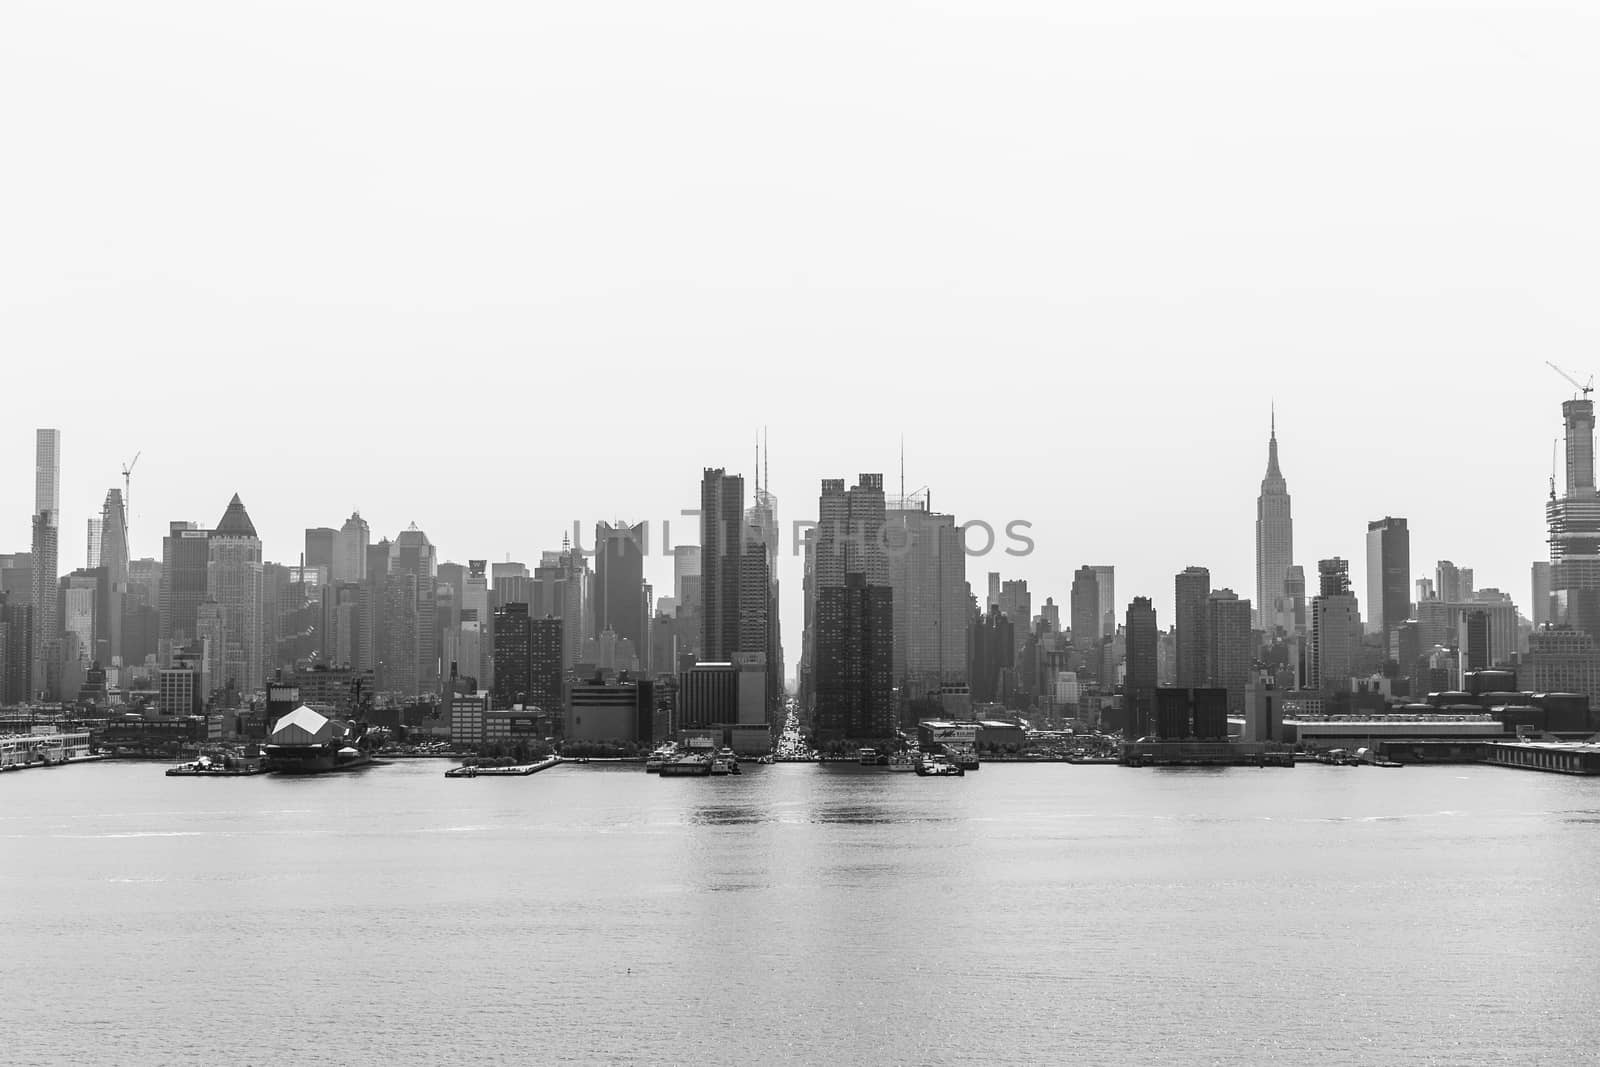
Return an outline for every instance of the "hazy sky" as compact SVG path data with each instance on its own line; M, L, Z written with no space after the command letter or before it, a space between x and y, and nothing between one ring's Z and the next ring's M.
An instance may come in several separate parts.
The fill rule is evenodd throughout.
M134 453L132 550L157 555L169 519L214 523L238 490L274 559L292 562L308 525L337 525L355 507L389 537L415 520L449 558L534 559L578 519L666 519L696 505L702 465L750 472L755 431L768 426L781 519L815 518L818 478L896 471L903 433L908 488L931 485L935 507L968 519L1032 521L1035 553L968 561L975 587L996 568L1063 602L1078 564L1115 563L1119 601L1148 593L1169 625L1174 573L1190 563L1253 598L1253 520L1272 398L1295 512L1297 562L1344 554L1365 605L1364 524L1387 513L1410 519L1415 573L1448 556L1528 605L1528 563L1547 556L1541 514L1566 386L1542 361L1589 376L1598 346L1600 26L1592 5L1118 2L435 4L10 3L0 8L0 396L0 552L28 547L34 426L63 429L63 569L82 564L85 522ZM788 659L800 651L799 566L783 571ZM656 560L657 591L670 591L670 566Z

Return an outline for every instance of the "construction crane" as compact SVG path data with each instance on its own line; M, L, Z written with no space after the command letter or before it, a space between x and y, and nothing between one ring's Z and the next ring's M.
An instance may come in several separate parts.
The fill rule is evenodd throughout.
M128 529L131 516L131 473L142 453L141 449L132 460L122 466L122 474L124 481L123 516L123 551L128 553Z
M1544 362L1554 370L1582 393L1583 399L1587 400L1589 395L1593 390L1594 377L1591 375L1587 384L1583 384L1562 368L1549 361Z

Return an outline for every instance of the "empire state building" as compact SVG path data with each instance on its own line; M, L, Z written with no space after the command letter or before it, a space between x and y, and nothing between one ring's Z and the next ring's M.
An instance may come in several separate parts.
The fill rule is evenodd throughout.
M1256 535L1256 598L1254 606L1255 628L1265 629L1270 625L1277 600L1285 595L1285 578L1293 557L1291 499L1279 465L1274 412L1272 418L1267 471L1262 481L1257 506Z

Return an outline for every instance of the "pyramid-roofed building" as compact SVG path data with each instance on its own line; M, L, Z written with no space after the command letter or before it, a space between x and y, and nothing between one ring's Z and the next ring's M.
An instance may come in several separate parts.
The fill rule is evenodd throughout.
M243 504L239 495L235 492L223 516L213 532L213 536L257 538L258 534Z
M332 740L334 732L333 721L306 705L301 705L280 718L270 734L269 743L276 745L313 745L326 743Z

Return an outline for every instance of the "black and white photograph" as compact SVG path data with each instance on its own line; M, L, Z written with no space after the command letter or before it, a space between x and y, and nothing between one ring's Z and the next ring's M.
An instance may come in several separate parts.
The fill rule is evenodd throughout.
M1518 0L898 0L742 1L6 0L0 14L0 1063L19 1067L488 1064L1456 1067L1600 1062L1600 514L1594 390L1600 367L1600 6Z

